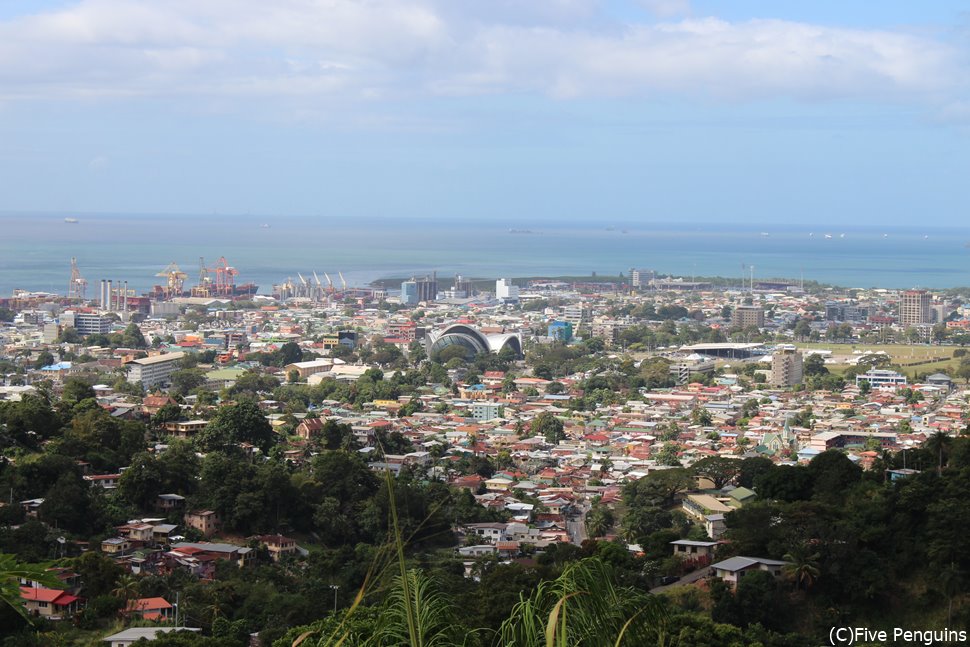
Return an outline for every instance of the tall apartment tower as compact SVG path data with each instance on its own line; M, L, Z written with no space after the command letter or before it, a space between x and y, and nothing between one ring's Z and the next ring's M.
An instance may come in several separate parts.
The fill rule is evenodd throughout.
M416 305L419 301L417 284L413 277L411 280L402 282L401 287L401 295L400 300L403 305Z
M401 283L401 303L407 305L415 305L420 302L431 302L436 300L438 291L438 284L435 272L431 277L427 276L421 279L417 279L413 277L409 280Z
M632 268L629 271L631 287L641 287L645 286L656 277L656 273L652 270Z
M762 307L751 305L740 305L735 307L732 313L732 327L744 329L753 326L760 328L764 328L764 311Z
M803 376L803 355L793 346L784 346L773 354L771 364L771 384L775 386L788 387L801 383Z
M508 302L518 302L519 298L519 287L513 284L511 280L503 278L496 281L496 298L501 301Z
M931 300L930 295L926 290L907 290L902 293L899 306L899 321L900 325L906 327L929 323L931 322L931 317L930 304Z

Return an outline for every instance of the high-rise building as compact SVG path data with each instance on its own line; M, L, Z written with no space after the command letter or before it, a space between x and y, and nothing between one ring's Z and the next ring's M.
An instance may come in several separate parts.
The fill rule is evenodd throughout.
M456 274L452 290L454 297L461 298L471 297L475 295L474 285L471 280L461 276L460 274Z
M773 354L771 364L771 382L773 386L789 387L801 383L803 376L803 355L793 346L784 346Z
M742 329L751 327L764 328L764 310L760 306L748 305L740 305L735 307L732 313L732 327Z
M146 389L159 384L163 384L169 381L171 374L178 370L181 361L185 354L180 352L165 354L134 360L125 365L127 369L127 381L131 383L141 382Z
M593 337L602 339L607 347L611 347L618 342L620 332L631 325L627 322L622 322L615 320L599 320L592 323L591 333Z
M401 283L401 293L400 300L403 305L415 305L419 302L417 285L416 280L412 279Z
M421 279L412 278L401 283L401 303L405 305L415 305L421 302L431 302L436 300L438 295L438 285L436 275L434 273L430 276L426 276Z
M926 290L907 290L902 293L899 305L899 322L902 327L915 326L931 322L930 305L931 300L930 295Z
M639 287L647 285L652 280L656 278L656 273L652 270L631 268L629 272L630 276L630 284L634 287Z
M431 302L437 300L438 290L438 284L435 272L430 276L426 276L422 279L416 280L418 302Z
M44 343L54 343L60 334L60 326L56 323L44 323L42 327L42 339Z
M828 302L825 307L825 316L827 321L861 322L866 320L869 310L867 306L833 302Z
M575 327L581 325L587 318L588 312L582 304L570 304L562 307L562 320L570 323Z
M73 327L81 336L85 336L95 334L107 334L112 330L113 319L107 316L90 313L72 312L69 311L62 314L60 318L60 324L65 327Z
M510 279L503 278L496 281L496 298L501 301L515 303L519 301L519 287L513 284Z

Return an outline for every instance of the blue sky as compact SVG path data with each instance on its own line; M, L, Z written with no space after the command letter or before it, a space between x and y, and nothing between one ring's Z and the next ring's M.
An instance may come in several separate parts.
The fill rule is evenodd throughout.
M0 211L232 213L311 215L480 218L489 216L624 221L851 222L857 224L964 223L970 210L970 18L965 3L708 0L278 0L270 3L247 0L87 0L80 2L6 0L0 11Z

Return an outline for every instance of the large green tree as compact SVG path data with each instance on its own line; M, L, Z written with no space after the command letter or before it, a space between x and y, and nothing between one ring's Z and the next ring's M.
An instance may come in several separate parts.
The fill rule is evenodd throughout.
M170 392L176 395L186 395L205 384L206 380L204 371L196 368L189 368L176 371L170 376L171 385Z
M99 408L82 412L75 415L61 439L52 447L52 451L89 462L96 471L116 470L128 465L133 455L146 448L145 431L144 425L138 422L117 420Z
M533 436L540 436L544 437L547 443L556 444L561 440L566 438L563 422L551 412L542 412L533 419L530 424L530 430Z
M136 323L132 322L126 327L121 336L121 345L126 348L133 348L140 349L147 348L148 345L140 329Z
M722 488L734 479L740 471L742 461L737 459L733 459L716 456L708 456L693 464L690 469L693 474L710 480L716 489Z
M155 456L146 452L142 452L133 456L131 464L121 475L118 485L118 493L126 500L140 509L144 510L153 505L158 495L163 493L164 485L162 471Z
M85 535L92 533L97 528L99 516L96 511L89 484L76 473L63 473L47 492L39 509L40 519L49 525L75 533Z
M237 404L221 407L211 421L196 437L197 444L204 451L225 450L240 443L250 443L268 455L270 449L276 442L277 438L263 412L255 402L244 401Z

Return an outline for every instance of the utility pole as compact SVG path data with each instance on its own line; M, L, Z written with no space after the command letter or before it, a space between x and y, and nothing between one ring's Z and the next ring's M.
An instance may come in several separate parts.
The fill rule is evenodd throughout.
M337 610L337 593L340 586L332 584L328 586L333 590L334 594L334 616L336 616Z

